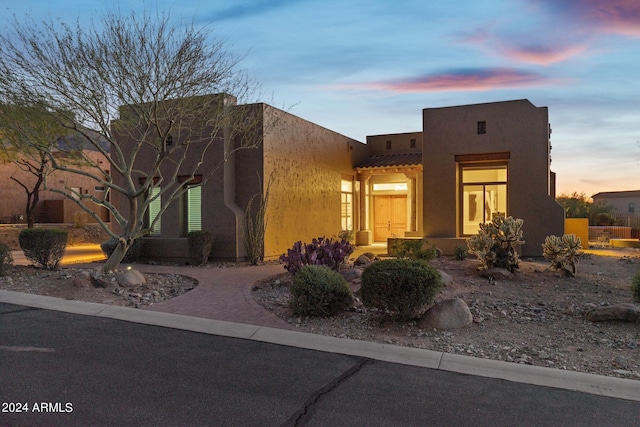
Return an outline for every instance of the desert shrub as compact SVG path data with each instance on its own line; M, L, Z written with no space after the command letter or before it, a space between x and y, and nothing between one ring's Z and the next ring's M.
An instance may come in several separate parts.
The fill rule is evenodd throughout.
M606 212L600 212L595 215L594 221L596 226L611 226L615 225L615 217L613 214Z
M294 282L289 289L291 294L289 305L294 315L299 316L315 316L324 317L333 315L348 308L352 302L351 292L345 279L337 272L325 266L307 265L300 269L294 278Z
M432 303L435 297L443 285L440 274L435 268L423 262L404 259L390 259L376 262L370 265L363 271L360 292L363 304L368 307L388 311L393 315L403 318L409 318L418 314L420 310Z
M64 254L68 237L68 232L60 229L28 228L22 230L19 234L19 245L27 258L32 261L48 269L56 269Z
M195 265L206 265L212 249L213 241L213 234L208 231L192 231L187 234L190 258Z
M126 263L131 263L135 262L138 258L141 252L144 241L141 239L137 239L132 242L121 262ZM112 237L107 240L101 243L101 248L106 257L108 258L111 256L118 244L118 239Z
M437 252L435 245L431 244L425 239L396 239L392 241L388 250L390 256L405 259L429 261L437 256Z
M454 248L454 259L460 261L465 260L468 254L468 253L467 249L463 246L459 245Z
M513 273L519 267L520 258L515 248L525 243L522 239L523 233L522 228L523 220L510 217L506 217L498 216L488 223L483 224L479 224L479 233L467 240L469 252L477 256L481 263L480 269L488 269L494 267L504 268Z
M637 273L634 277L632 281L631 288L634 300L637 302L640 302L640 273Z
M313 265L326 266L333 270L338 270L345 262L347 258L354 250L353 246L346 240L334 240L323 237L314 238L310 244L303 243L299 241L294 244L292 248L288 250L286 254L282 254L278 260L285 263L284 269L295 275L304 265Z
M245 211L245 231L243 234L243 240L247 256L247 260L253 265L257 265L260 261L264 259L264 241L267 225L267 212L270 190L272 180L270 177L265 189L264 194L256 193L250 198ZM257 208L254 210L252 207L253 202L256 197L258 198ZM262 186L259 174L258 178L261 188Z
M338 233L338 238L341 240L345 240L349 242L353 242L355 237L355 234L353 230L347 229L345 230L341 230L339 234Z
M542 244L544 258L552 262L550 268L562 271L568 276L575 277L577 273L578 256L582 255L581 248L581 240L573 234L564 234L561 238L554 235L547 236L543 245Z
M81 210L75 210L73 214L73 227L76 228L82 228L86 225L87 221L87 213Z
M4 276L7 275L7 271L9 266L13 265L13 260L10 248L5 243L0 243L0 276Z

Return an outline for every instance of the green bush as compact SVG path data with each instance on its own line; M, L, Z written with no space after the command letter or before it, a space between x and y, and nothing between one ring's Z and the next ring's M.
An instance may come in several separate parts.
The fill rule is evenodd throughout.
M434 245L430 243L425 239L393 239L389 248L389 256L405 259L429 261L437 256L437 251Z
M464 246L459 245L454 248L454 259L460 261L465 260L468 255L468 251L467 250Z
M4 276L7 275L7 271L9 266L13 264L13 260L10 248L4 243L0 243L0 276Z
M122 261L124 263L131 263L135 262L138 258L141 252L144 241L141 239L135 239L131 245L128 249ZM112 237L107 240L101 243L101 248L106 257L109 258L112 254L119 243L118 239Z
M423 262L403 259L390 259L376 262L367 267L363 272L360 292L363 304L368 307L389 311L392 315L402 318L408 318L418 315L421 310L431 303L443 285L440 274L436 269Z
M636 302L640 302L640 272L633 277L631 288L634 299Z
M194 264L195 265L206 265L212 249L213 239L213 234L208 231L190 231L187 236L188 240L190 257Z
M26 257L30 260L48 269L56 269L64 254L68 237L68 231L57 229L28 228L22 230L19 234L19 244Z
M289 289L291 294L289 305L294 315L299 316L310 316L327 317L349 308L352 302L351 292L345 279L338 273L325 266L307 265L301 268L294 277L294 282Z

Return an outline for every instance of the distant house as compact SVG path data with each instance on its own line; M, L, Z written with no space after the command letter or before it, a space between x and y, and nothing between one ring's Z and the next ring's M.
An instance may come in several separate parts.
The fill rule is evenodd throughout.
M20 168L14 163L0 161L0 223L25 222L27 196L24 188L13 179L17 179L31 189L37 178L33 174ZM35 214L35 222L46 223L73 223L75 211L80 211L79 207L71 200L60 194L46 190L42 186L39 196L40 201ZM105 197L105 189L99 186L91 179L81 175L60 171L54 171L49 176L47 181L50 188L61 189L70 188L79 193L95 196L100 199ZM85 150L85 155L97 164L107 164L107 160L104 155L96 151ZM107 210L90 203L86 205L94 209L104 221L109 221L109 216ZM87 215L86 222L96 222Z
M271 182L264 251L266 258L276 258L299 240L308 241L317 236L334 236L344 229L353 230L358 245L386 242L389 237L426 237L448 254L478 231L478 225L502 214L524 219L525 239L522 255L540 256L542 243L548 234L562 235L564 231L564 210L555 200L555 179L550 167L548 108L535 106L526 100L513 101L423 110L423 130L419 132L369 136L364 144L266 104L239 105L234 108L251 108L266 128L278 121L272 131L262 134L259 148L234 152L212 178L202 184L192 182L193 197L169 205L145 250L149 257L187 258L185 235L193 226L214 233L213 258L240 259L246 256L242 241L246 205L254 194L264 194L266 182ZM202 171L225 157L224 147L233 143L222 139L207 156Z
M614 213L623 215L636 216L640 213L640 190L634 190L630 191L600 192L592 196L594 203L601 203L612 207Z

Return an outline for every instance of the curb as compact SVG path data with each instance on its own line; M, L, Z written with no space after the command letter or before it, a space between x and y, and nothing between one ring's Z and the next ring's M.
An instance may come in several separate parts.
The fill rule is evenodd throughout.
M640 381L520 364L399 346L325 336L296 331L193 317L111 305L59 299L51 297L0 290L0 302L82 315L108 318L136 323L249 340L319 351L362 357L387 362L498 379L527 384L564 389L602 396L636 401L640 401Z

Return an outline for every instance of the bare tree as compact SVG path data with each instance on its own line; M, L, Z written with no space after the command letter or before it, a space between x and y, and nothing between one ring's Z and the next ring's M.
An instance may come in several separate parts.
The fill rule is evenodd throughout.
M40 106L58 120L61 126L82 134L93 148L107 156L108 165L97 165L87 157L83 160L92 167L79 168L61 164L50 150L46 153L53 168L90 177L106 190L104 199L76 193L70 188L54 190L72 199L120 243L103 267L105 271L115 269L134 240L148 234L169 204L180 197L192 183L204 183L234 150L255 147L260 139L249 136L263 132L262 123L255 114L255 109L234 107L238 103L245 103L257 88L238 67L239 59L230 54L224 41L214 37L208 29L198 29L191 23L173 23L166 14L145 12L141 15L106 13L99 23L70 25L52 21L37 23L29 19L24 22L15 20L9 31L0 36L0 89L11 102ZM109 210L112 220L111 227L82 202L87 199ZM145 221L150 204L162 198L162 208L156 217ZM222 143L225 153L214 167L205 162Z
M35 211L38 205L40 191L47 176L51 171L48 153L69 131L61 126L46 112L38 108L0 103L0 152L5 160L12 162L20 169L28 173L33 179L12 175L11 179L24 189L26 196L25 214L28 228L33 228L35 221Z

